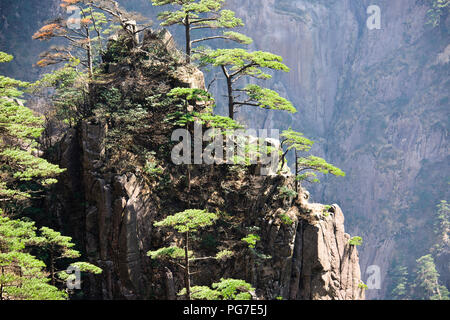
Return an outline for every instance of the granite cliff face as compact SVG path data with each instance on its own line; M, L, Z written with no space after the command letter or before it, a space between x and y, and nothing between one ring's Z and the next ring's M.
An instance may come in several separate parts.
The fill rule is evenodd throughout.
M260 176L251 168L243 171L226 165L197 165L192 167L188 190L183 166L164 163L164 175L155 181L149 181L138 167L131 170L119 168L106 157L105 141L111 128L93 118L68 132L58 146L58 158L61 165L68 169L61 181L57 196L62 207L54 208L66 229L82 244L90 261L102 267L104 271L100 278L92 278L86 291L92 297L107 299L175 299L183 284L183 276L177 268L155 264L145 253L179 240L176 235L156 229L152 224L165 216L189 208L204 208L212 212L223 212L215 227L200 235L204 241L197 249L207 255L213 255L224 245L236 254L226 261L209 261L200 266L201 273L193 276L194 285L207 285L224 277L244 279L256 288L255 296L259 299L273 299L280 297L287 299L364 299L364 291L361 286L358 252L354 246L349 244L350 236L344 232L344 216L338 205L334 205L328 210L324 205L308 202L308 193L302 189L298 200L284 196L278 187L292 186L292 178L281 176ZM172 73L180 76L179 81L190 87L204 87L203 77L189 68L180 66ZM261 239L255 248L257 255L251 254L242 239L249 229L256 230ZM169 135L155 114L154 129L161 139L170 139ZM150 41L171 46L171 40L166 32ZM114 70L121 69L121 65L115 65ZM128 159L135 156L128 153Z
M225 176L227 168L205 166L197 169L192 176L193 182L190 194L183 190L168 190L173 194L170 203L163 203L162 195L152 192L149 187L133 173L105 175L101 173L103 148L100 143L104 138L106 127L100 124L92 124L84 122L79 131L70 131L63 141L61 151L61 163L69 168L68 180L63 180L61 186L66 196L76 194L82 197L86 205L84 210L68 197L60 199L69 205L60 207L60 217L66 227L71 229L78 241L84 244L87 255L92 263L99 265L104 271L100 279L92 279L88 287L91 297L107 299L143 299L148 298L173 299L182 284L183 275L172 269L157 270L146 255L147 251L167 242L167 237L151 225L165 213L174 212L184 205L213 210L222 209L233 215L235 219L243 221L238 228L258 227L261 240L256 248L272 258L255 264L239 241L240 232L219 227L217 238L225 237L237 254L234 258L223 264L215 262L209 263L206 272L194 279L195 284L206 284L223 276L245 279L256 287L256 296L261 299L273 299L280 297L297 300L323 299L355 300L364 298L364 290L360 288L361 280L358 252L355 247L349 244L350 236L344 231L344 216L338 205L334 205L327 214L323 205L281 198L278 188L293 182L283 177L239 176ZM286 225L281 218L285 214L292 220L292 224ZM76 220L85 224L68 226L66 222ZM81 174L78 183L72 184L75 179L74 173ZM300 198L307 197L305 193L301 193Z
M364 281L370 276L364 272L371 265L380 266L382 290L367 290L367 298L387 298L388 272L394 257L404 264L410 263L429 250L436 205L442 199L448 199L449 146L448 142L449 112L449 21L447 13L442 18L440 27L432 28L426 25L428 6L418 1L403 0L387 1L352 1L264 0L255 6L252 0L229 1L230 7L243 17L246 25L243 31L255 39L254 49L267 50L281 55L291 70L289 74L275 77L274 88L283 93L297 106L299 112L293 116L242 111L240 118L255 126L262 125L269 128L284 128L291 126L317 141L315 152L343 169L348 174L345 179L324 180L312 193L317 201L334 201L346 208L347 222L351 232L363 236L364 242L361 251L361 265ZM369 16L365 11L373 3L381 8L381 29L368 30L366 23ZM444 275L447 269L445 263L437 266Z

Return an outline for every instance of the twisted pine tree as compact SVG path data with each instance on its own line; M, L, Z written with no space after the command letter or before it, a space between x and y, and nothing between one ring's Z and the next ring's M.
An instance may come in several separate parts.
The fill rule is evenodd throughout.
M185 27L186 57L188 63L190 62L193 45L199 43L210 40L219 39L223 39L235 41L242 44L249 44L253 41L248 37L240 33L232 31L224 31L218 35L194 38L191 31L206 29L230 29L243 26L242 20L236 17L234 11L222 9L224 4L225 0L152 0L152 4L156 6L172 5L178 8L172 11L165 11L159 14L158 18L163 21L160 25L164 26L181 25Z
M282 57L268 52L259 51L251 52L239 48L237 49L219 49L206 51L194 57L199 59L201 65L211 65L216 67L220 67L226 79L228 102L228 116L233 119L237 107L246 106L253 106L265 109L278 110L283 110L292 113L296 113L297 111L290 101L280 96L277 92L267 88L263 88L255 84L250 84L242 88L237 84L239 80L245 78L250 78L266 80L273 78L266 70L271 70L289 72L290 70L286 65L282 63ZM246 97L240 100L238 99L242 94Z

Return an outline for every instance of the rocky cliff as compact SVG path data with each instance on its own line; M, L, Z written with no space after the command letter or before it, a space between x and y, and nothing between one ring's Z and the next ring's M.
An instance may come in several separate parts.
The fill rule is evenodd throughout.
M160 176L150 178L143 171L135 154L127 146L117 144L108 150L107 143L109 132L115 128L94 117L69 131L58 145L57 158L63 167L68 168L57 189L58 206L53 206L68 233L81 243L90 261L102 267L104 271L100 277L92 278L86 290L90 297L109 299L176 299L175 293L183 287L183 275L177 268L160 265L150 260L146 253L179 240L177 235L156 229L153 223L168 215L190 208L206 209L212 212L220 212L220 218L215 226L199 235L198 250L206 255L215 255L219 249L232 249L234 256L226 261L208 261L198 265L200 272L192 277L194 285L209 285L223 277L244 279L256 288L255 296L259 299L361 299L365 298L361 283L358 253L355 246L349 244L350 236L344 232L344 216L338 205L328 206L308 202L308 193L302 189L297 200L281 193L280 186L294 187L292 178L281 176L259 176L253 169L224 165L194 165L188 179L185 174L185 166L175 166L164 152L156 153L157 160L163 170ZM116 64L107 68L121 73L119 81L112 81L115 87L126 91L129 99L140 99L140 88L148 88L157 83L174 81L185 86L204 87L202 73L189 66L180 65L163 75L158 73L140 78L137 74L145 74L153 64L147 59L140 71L121 64ZM140 135L138 139L156 148L169 143L172 126L166 126L153 106L151 125L147 136ZM163 47L173 50L171 39L166 32L158 35L147 34L143 49ZM261 236L254 251L250 251L242 239L251 230ZM130 76L139 84L133 92L128 86ZM114 154L120 154L125 161L114 162ZM166 105L164 112L169 112L171 107Z
M427 26L429 5L423 1L400 0L390 1L355 1L263 0L256 7L252 0L232 1L228 3L247 24L243 31L255 39L254 49L269 50L282 56L292 72L275 78L274 87L294 102L300 112L291 116L270 113L242 112L239 117L251 125L272 128L285 128L290 126L318 141L315 151L347 172L347 178L332 182L322 181L320 186L312 189L315 201L338 201L346 210L347 222L351 232L363 236L364 242L361 251L361 264L364 281L371 275L364 274L370 264L378 266L381 272L381 290L367 290L367 298L388 298L389 271L393 262L411 265L432 246L432 228L436 215L436 204L443 199L448 199L449 145L448 137L449 119L449 47L450 43L448 10L442 15L440 27ZM381 29L368 30L366 23L370 15L366 13L369 5L378 5L381 10ZM443 275L447 273L447 262L437 265Z

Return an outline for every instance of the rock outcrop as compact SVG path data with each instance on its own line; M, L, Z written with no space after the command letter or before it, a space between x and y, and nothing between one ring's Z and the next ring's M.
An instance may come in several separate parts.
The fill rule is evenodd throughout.
M224 167L200 167L192 176L191 193L184 190L172 190L180 203L169 203L163 208L161 200L149 190L148 186L133 173L118 175L101 173L104 150L101 144L105 136L106 127L101 124L92 124L85 122L80 129L79 141L74 133L69 133L63 143L64 149L76 149L81 141L81 161L75 161L67 151L61 162L71 168L81 164L81 184L84 191L85 210L84 225L77 234L81 234L87 255L90 261L102 267L104 271L100 278L92 281L90 291L94 297L108 299L174 298L169 282L179 290L182 283L182 275L173 270L161 272L153 267L145 252L162 243L165 236L151 225L164 212L174 212L179 204L189 202L193 207L225 210L243 220L241 227L258 227L261 239L256 248L271 259L254 262L238 240L240 233L222 228L216 231L220 234L229 232L233 235L228 240L237 253L236 257L224 264L209 262L208 271L193 281L200 283L225 276L245 279L256 286L258 298L273 299L280 296L286 299L363 299L364 291L360 287L361 279L358 254L354 246L349 245L350 236L344 232L344 216L338 205L333 205L328 213L322 204L310 204L307 200L297 201L280 197L278 187L291 183L286 177L241 176L224 178ZM283 214L293 220L290 225L280 220ZM71 208L65 208L65 215L71 215ZM76 193L80 190L72 190L62 194ZM301 192L300 199L307 194Z
M244 279L256 288L255 296L259 299L273 299L280 297L287 299L363 299L357 249L349 243L350 236L344 232L344 215L337 204L328 209L324 205L308 203L306 190L301 189L297 200L282 193L280 187L293 188L293 179L285 176L262 176L254 174L255 168L243 168L225 165L193 165L187 179L184 167L164 162L163 174L155 180L148 180L136 161L135 168L127 170L112 163L106 147L109 126L93 117L67 133L59 145L60 164L68 169L58 188L61 207L55 208L69 233L82 245L89 261L103 268L102 276L91 277L85 291L91 297L105 299L176 299L176 294L183 286L183 274L174 266L158 265L147 256L146 252L180 241L177 235L154 227L153 223L168 215L190 208L206 209L212 212L221 212L220 218L214 227L199 235L201 241L196 249L207 255L215 255L218 250L229 249L234 252L234 256L224 261L210 260L198 263L198 271L192 278L194 285L209 285L223 277ZM204 83L201 73L191 66L180 65L172 74L185 86L203 87ZM251 231L261 237L253 251L241 239ZM171 137L164 132L163 121L154 121L152 132L159 132L159 139ZM161 33L147 41L167 44L167 33ZM127 152L124 156L132 160L137 155ZM113 70L126 70L119 64L115 64ZM120 146L114 146L115 152L123 152ZM73 221L73 225L68 225L65 221ZM124 83L128 77L121 75ZM127 90L128 97L133 95ZM125 87L116 83L116 87Z

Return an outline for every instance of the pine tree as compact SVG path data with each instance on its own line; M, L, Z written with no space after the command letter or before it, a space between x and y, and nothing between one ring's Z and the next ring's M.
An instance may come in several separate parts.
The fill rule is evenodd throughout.
M191 59L192 47L195 44L210 40L219 39L223 39L235 41L244 44L249 44L253 41L248 37L239 33L231 31L225 31L219 35L203 37L193 39L192 31L196 30L213 29L230 29L242 26L244 25L241 19L235 17L234 11L222 9L224 4L225 0L152 0L152 4L156 6L171 5L177 7L177 10L169 11L165 11L159 14L158 18L164 21L160 24L163 26L182 25L185 29L186 53L187 62L189 63Z
M34 116L32 111L24 106L20 98L23 92L18 89L21 87L27 87L27 83L16 80L0 75L0 175L1 179L0 184L0 203L12 200L23 200L32 197L31 189L33 189L28 182L32 182L43 187L56 183L55 176L63 172L64 170L35 155L37 152L36 148L37 144L36 140L41 134L43 130L42 126L43 122L41 118ZM0 62L6 62L11 61L13 57L4 53L0 52Z
M48 254L49 258L48 257L49 263L51 284L56 286L57 276L63 280L67 279L67 275L64 270L56 270L56 264L57 260L64 259L73 259L80 258L81 256L80 252L72 248L76 245L72 241L72 237L64 236L61 233L47 227L40 227L40 237L34 239L33 244L38 246ZM76 262L70 265L77 266L81 266L80 271L96 274L100 274L102 270L94 265L86 262Z
M415 298L429 300L449 300L449 294L445 286L441 286L439 283L439 273L437 272L434 260L431 254L423 256L416 260L417 265L415 272L415 277L413 287L415 295Z
M408 276L408 267L401 265L397 265L390 274L392 284L391 285L391 296L395 299L399 299L399 300L408 298L409 291Z
M252 106L274 110L283 110L292 113L297 112L296 108L287 100L274 91L255 84L250 84L242 88L238 86L238 80L245 78L250 78L266 80L272 77L266 70L271 70L289 72L289 68L283 63L281 57L271 53L259 51L249 52L243 49L219 49L206 51L195 57L199 59L201 65L211 65L216 67L220 67L226 79L228 102L228 116L234 120L235 108L243 106ZM238 100L242 94L247 98L243 100Z
M42 190L47 186L57 182L55 177L65 170L58 167L37 156L37 139L43 131L43 120L33 115L32 111L24 106L20 98L22 94L20 88L27 87L29 84L0 75L0 174L1 178L0 187L0 204L11 204L15 202L22 202L33 197L35 192ZM54 260L58 258L58 250L61 256L75 258L79 257L79 253L68 248L75 246L70 242L70 237L63 237L60 233L45 227L41 228L41 236L37 235L34 223L20 220L13 220L0 208L0 299L67 299L67 294L55 287L55 280ZM48 274L45 263L30 253L30 246L44 245L49 251L51 256L50 271L51 279L48 279ZM0 51L0 62L6 62L11 61L13 57ZM91 270L98 272L95 266L91 266Z
M52 285L48 284L49 280L45 271L45 263L32 255L27 250L27 246L35 241L39 239L36 234L36 229L33 222L27 222L20 220L12 220L4 216L0 208L0 300L63 300L67 298L67 294Z
M194 300L251 300L252 296L250 292L255 290L250 284L243 280L237 279L228 278L228 279L221 278L219 282L212 284L212 288L205 286L193 286L191 289L191 298ZM186 295L186 288L180 291L179 295Z
M322 158L314 156L310 156L306 158L302 157L297 159L297 173L296 178L298 181L315 182L320 182L317 176L316 172L319 172L323 174L331 174L337 176L345 176L345 173L340 169L331 164L328 163ZM301 174L304 170L306 172Z
M137 14L128 12L120 7L117 1L109 0L60 0L60 6L75 12L79 12L80 16L76 18L65 19L61 17L57 17L42 27L33 35L33 39L44 41L59 38L66 40L68 44L64 46L54 46L49 50L41 54L41 60L37 61L37 65L42 67L62 62L66 62L78 59L87 70L90 80L94 79L94 67L96 62L100 62L105 49L106 42L105 38L112 33L120 29L124 30L132 40L133 46L137 46L137 34L148 28L151 24L144 24L138 28L135 21L145 19Z
M204 228L210 226L218 219L218 215L214 213L210 213L205 210L189 209L172 215L160 221L153 224L157 227L171 227L179 233L184 235L184 239L183 248L174 246L162 248L154 251L150 251L146 254L153 259L158 259L172 262L179 266L183 269L185 277L185 291L187 299L191 300L191 284L190 280L191 272L191 262L207 259L223 258L223 252L219 253L217 257L208 257L196 258L190 248L190 234L196 233L200 228ZM177 262L179 261L184 261L181 263Z
M63 122L72 127L80 120L92 114L92 108L89 103L89 88L86 84L89 82L88 75L79 69L79 61L73 60L62 67L49 73L45 74L37 81L33 83L28 87L26 92L31 94L36 97L41 97L45 99L49 102L47 113L51 115L51 119L46 119L47 121L55 119ZM49 91L52 94L49 96Z

